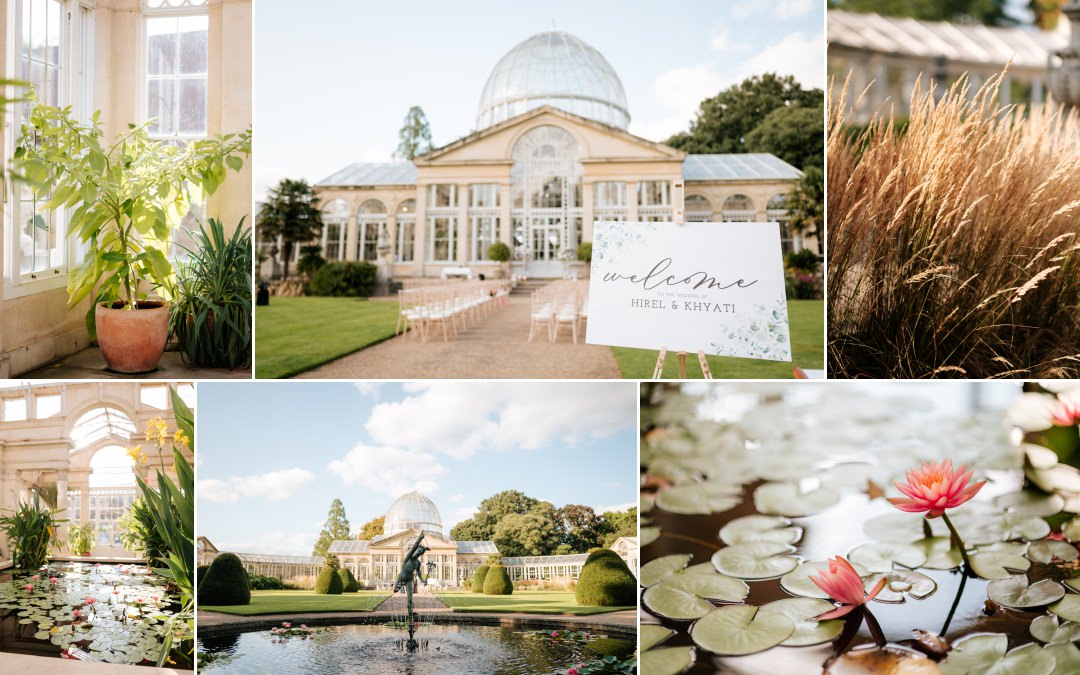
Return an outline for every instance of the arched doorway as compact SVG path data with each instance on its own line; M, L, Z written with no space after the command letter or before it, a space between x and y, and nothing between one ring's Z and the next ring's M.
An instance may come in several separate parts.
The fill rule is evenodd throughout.
M135 423L127 413L110 405L94 408L80 415L71 428L70 435L73 445L71 450L73 471L84 478L68 488L66 517L70 525L89 524L94 527L94 544L91 555L107 557L131 557L132 553L124 550L120 537L120 519L134 501L137 489L134 470L134 461L126 451L137 431Z
M581 187L583 149L571 134L555 126L546 125L530 130L517 141L512 152L512 228L515 257L525 261L525 274L536 277L560 276L564 269L563 256L569 257L576 247L577 222L582 218Z

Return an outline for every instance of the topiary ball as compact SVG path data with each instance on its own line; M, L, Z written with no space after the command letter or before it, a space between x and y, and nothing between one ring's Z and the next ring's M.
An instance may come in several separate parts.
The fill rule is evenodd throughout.
M485 578L489 570L489 565L482 565L475 570L472 582L472 591L475 593L484 593L484 584Z
M200 565L197 567L196 588L200 586L210 566L208 565Z
M198 602L204 605L250 605L251 592L247 573L238 557L231 553L225 553L218 556L211 564L197 590Z
M617 553L609 549L598 549L589 554L582 568L576 587L576 601L578 606L632 606L636 604L638 584L631 571Z
M513 592L513 586L507 569L501 565L492 565L487 571L484 581L483 588L484 595L511 595Z
M359 586L358 582L350 570L346 567L342 567L337 570L337 574L342 582L343 592L352 593L359 591Z
M342 580L336 569L329 567L324 567L320 572L315 582L314 591L317 594L342 594L344 586Z

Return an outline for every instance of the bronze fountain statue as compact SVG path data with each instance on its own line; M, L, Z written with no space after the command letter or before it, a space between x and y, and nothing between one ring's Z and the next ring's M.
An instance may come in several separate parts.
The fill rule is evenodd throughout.
M422 531L405 556L394 587L395 592L405 591L407 602L407 613L406 617L409 634L407 645L408 651L414 651L418 646L414 636L416 626L414 615L413 593L416 580L427 585L427 579L422 572L421 558L429 549L421 544L425 533ZM434 567L434 563L428 562L428 567Z

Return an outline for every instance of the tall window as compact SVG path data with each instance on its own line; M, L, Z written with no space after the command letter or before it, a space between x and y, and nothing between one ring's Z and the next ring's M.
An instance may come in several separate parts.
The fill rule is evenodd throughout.
M430 262L448 262L457 260L457 189L457 185L430 185L429 190L429 205L427 212L429 245L427 257Z
M360 207L358 214L358 243L357 260L373 262L377 260L378 239L381 228L385 227L387 220L387 209L380 201L372 199L364 202Z
M640 219L647 222L669 222L672 216L671 199L671 181L639 181L638 186L638 211Z
M712 207L708 199L700 195L692 194L685 197L684 205L685 215L686 222L707 222L711 220Z
M743 194L735 194L726 198L723 203L722 212L722 220L730 222L753 222L756 217L756 213L754 205L751 199L747 196Z
M151 16L146 19L147 49L146 70L146 104L147 118L155 118L149 132L156 137L184 140L203 138L207 133L208 16L204 14L183 14L164 16Z
M344 200L336 199L324 206L322 216L324 227L322 245L324 256L328 261L338 261L343 259L344 244L349 216L349 206Z
M398 206L396 214L396 262L412 262L414 258L416 207L415 199L406 199Z
M483 261L488 260L487 250L498 239L500 186L496 184L478 184L470 186L469 218L471 239L472 243L471 260L476 261Z

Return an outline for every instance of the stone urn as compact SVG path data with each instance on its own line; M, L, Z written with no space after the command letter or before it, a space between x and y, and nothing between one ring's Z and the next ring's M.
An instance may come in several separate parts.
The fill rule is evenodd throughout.
M1055 99L1071 106L1080 107L1080 0L1072 0L1062 8L1063 14L1070 24L1071 32L1070 43L1062 50L1056 53L1051 59L1048 69L1048 82Z
M157 301L139 301L135 311L124 309L124 303L118 301L114 303L100 302L95 309L96 332L100 350L108 368L116 372L131 374L147 372L155 369L165 349L169 332L169 308L165 303Z

